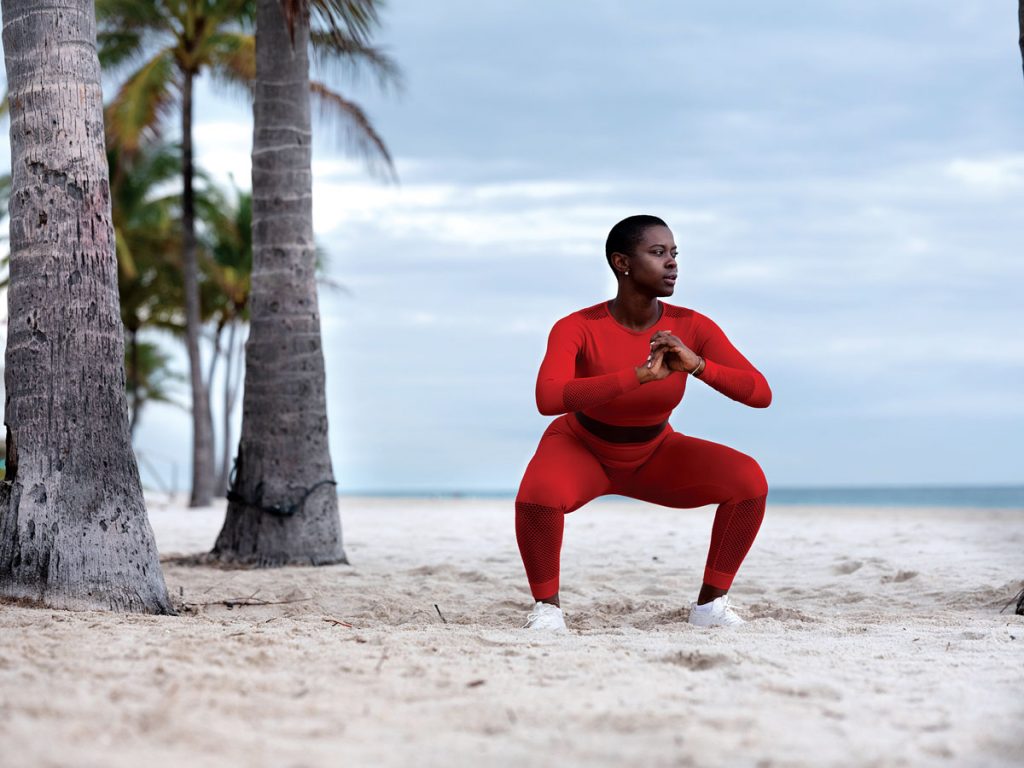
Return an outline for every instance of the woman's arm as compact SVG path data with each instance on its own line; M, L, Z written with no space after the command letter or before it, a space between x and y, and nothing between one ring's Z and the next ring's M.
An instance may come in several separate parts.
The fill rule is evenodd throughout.
M654 334L651 341L653 351L662 350L665 354L665 364L672 370L690 373L726 396L752 407L763 408L771 404L772 394L765 378L731 343L720 328L707 317L694 313L694 349L690 349L676 336L667 331L659 331Z
M732 344L721 329L711 320L703 315L695 314L698 323L696 327L696 352L705 359L705 367L697 378L728 397L751 407L764 408L771 404L772 392L765 378Z
M649 366L628 367L616 372L592 377L576 378L576 360L583 347L583 330L576 319L572 315L557 322L550 333L546 353L539 370L536 388L537 406L542 415L557 415L599 406L621 395L638 388L645 382L666 377L670 372L663 362L663 353L656 355Z

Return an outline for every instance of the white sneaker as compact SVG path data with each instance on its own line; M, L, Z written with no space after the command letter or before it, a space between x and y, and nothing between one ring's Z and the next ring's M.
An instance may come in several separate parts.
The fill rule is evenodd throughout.
M747 623L733 610L727 594L703 605L692 604L688 619L689 624L708 627L713 626L737 626Z
M560 607L549 603L537 602L528 616L524 629L543 630L555 632L567 632L564 616Z

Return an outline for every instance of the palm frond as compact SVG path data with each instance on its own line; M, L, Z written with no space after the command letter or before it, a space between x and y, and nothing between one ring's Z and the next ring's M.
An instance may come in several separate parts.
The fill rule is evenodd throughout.
M125 280L134 280L138 278L139 274L130 246L120 227L115 227L114 231L115 237L115 247L119 270Z
M242 92L247 96L251 96L256 73L255 36L247 34L234 32L212 34L204 43L202 55L210 69L211 76L220 84Z
M341 293L350 297L354 295L350 288L336 279L328 277L322 274L319 274L316 279L317 284L338 293Z
M154 188L176 181L181 173L181 149L179 143L148 143L144 151L133 154L125 153L116 144L108 148L108 162L112 183L112 200L114 207L131 208L137 203L152 197Z
M137 380L142 399L147 402L163 402L181 406L173 398L168 386L183 383L187 380L185 376L171 368L171 356L162 350L159 345L148 341L140 341L137 345L135 359L137 370L134 365L131 354L126 349L126 371L128 378Z
M161 133L162 124L177 104L178 74L172 51L165 48L148 61L125 82L105 110L105 119L108 145L116 145L129 154L137 151L144 138L158 138Z
M98 34L103 33L128 30L139 31L173 31L170 21L171 15L165 3L151 0L95 0L95 10Z
M346 31L351 38L367 44L371 33L380 23L378 8L384 4L378 0L283 0L286 6L308 1L310 5L311 17L311 28L321 28L327 30Z
M364 158L371 173L380 174L392 181L397 181L397 175L390 152L361 107L328 88L322 83L310 80L310 90L316 98L323 118L328 121L332 118L340 120L341 130L335 134L353 150Z
M391 85L400 90L403 84L400 70L394 59L380 48L358 40L344 34L336 34L321 30L312 30L310 40L314 60L318 66L323 68L338 67L354 82L363 71L368 70L376 79L379 86L384 89Z
M240 29L253 29L255 24L257 7L257 0L206 0L207 6L203 14L210 18L219 19L218 27L222 29L226 26L220 21L232 19Z
M137 31L126 29L112 29L107 31L98 31L97 38L98 57L101 67L105 73L109 73L129 64L142 56L144 48L144 36Z

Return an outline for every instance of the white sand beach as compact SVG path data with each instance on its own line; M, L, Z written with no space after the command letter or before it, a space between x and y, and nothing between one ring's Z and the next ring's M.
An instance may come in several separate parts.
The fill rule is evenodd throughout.
M0 763L21 766L525 766L1019 766L1024 764L1024 617L998 611L1024 580L1024 511L775 506L770 503L763 529L732 592L748 624L736 630L693 628L684 621L701 576L713 510L670 510L618 500L593 503L568 517L563 563L563 602L571 630L568 636L540 636L518 629L531 603L515 543L511 501L342 499L345 544L352 566L251 571L176 564L172 556L209 550L223 518L223 506L191 511L153 499L150 510L169 588L182 613L174 618L0 607ZM271 604L226 606L244 597Z

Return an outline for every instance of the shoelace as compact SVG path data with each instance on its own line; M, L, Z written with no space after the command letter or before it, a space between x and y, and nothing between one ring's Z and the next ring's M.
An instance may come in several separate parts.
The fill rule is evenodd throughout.
M529 613L527 619L529 624L537 620L549 612L542 610L537 610Z
M731 624L745 623L743 619L734 611L729 596L727 595L722 597L722 614L724 619Z

